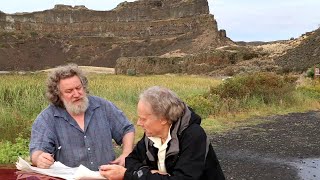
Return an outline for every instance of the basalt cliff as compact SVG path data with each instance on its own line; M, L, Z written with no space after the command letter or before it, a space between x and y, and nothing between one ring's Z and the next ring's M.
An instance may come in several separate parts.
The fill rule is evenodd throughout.
M282 40L271 42L234 42L227 37L225 30L219 30L214 15L210 14L207 0L137 0L133 2L121 2L115 9L108 11L94 11L82 6L75 6L57 5L52 9L37 12L25 13L6 14L0 11L0 71L32 71L45 69L68 63L76 63L83 66L93 66L114 68L117 74L164 74L168 73L197 74L202 74L214 76L230 76L245 72L270 71L282 73L293 72L302 72L315 65L320 63L319 36L320 29L303 34L299 37L288 40Z
M0 71L23 70L30 71L53 67L58 65L72 62L80 65L108 67L117 67L119 73L125 73L129 69L134 69L138 65L129 66L130 62L124 62L125 58L137 61L143 59L167 58L169 63L172 56L181 58L187 55L199 54L218 47L235 44L226 36L225 30L218 30L217 23L212 14L210 14L207 0L137 0L137 1L120 3L115 9L108 11L98 11L90 10L83 6L75 6L57 5L52 9L37 12L25 13L6 14L0 11ZM214 64L225 63L218 59ZM120 64L116 65L118 58Z

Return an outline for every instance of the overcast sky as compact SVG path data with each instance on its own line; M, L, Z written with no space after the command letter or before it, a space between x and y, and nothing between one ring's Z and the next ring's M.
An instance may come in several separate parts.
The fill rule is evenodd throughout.
M210 11L215 17L218 23L218 29L226 29L228 37L235 41L268 41L295 38L308 31L316 30L320 24L320 0L208 0ZM2 2L0 6L0 10L6 13L25 12L40 11L53 8L55 4L78 5L85 5L87 8L95 10L110 10L116 7L117 4L125 0L8 0L4 3ZM129 3L135 0L127 0Z

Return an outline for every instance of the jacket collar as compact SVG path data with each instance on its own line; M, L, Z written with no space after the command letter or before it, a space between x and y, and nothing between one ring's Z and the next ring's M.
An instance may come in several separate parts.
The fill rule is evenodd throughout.
M180 150L179 147L179 141L178 136L180 136L183 131L190 125L191 113L191 112L187 106L188 105L184 104L185 108L185 111L182 117L179 118L171 127L171 137L169 149L167 150L166 157L169 157L167 156L178 154ZM150 161L154 161L155 159L151 152L149 150L149 145L152 146L153 144L153 143L146 135L145 138L145 143L147 151L146 154L148 158Z

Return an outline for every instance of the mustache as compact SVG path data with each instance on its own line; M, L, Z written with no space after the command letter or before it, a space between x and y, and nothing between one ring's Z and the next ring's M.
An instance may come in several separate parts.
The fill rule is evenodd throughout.
M84 101L84 98L86 97L83 97L79 98L73 101L74 102L80 101Z
M67 111L75 114L79 114L85 112L87 109L89 105L89 101L87 96L83 96L85 97L79 98L77 100L70 102L68 102L64 101L64 104ZM75 104L75 102L79 102L80 100L80 104Z

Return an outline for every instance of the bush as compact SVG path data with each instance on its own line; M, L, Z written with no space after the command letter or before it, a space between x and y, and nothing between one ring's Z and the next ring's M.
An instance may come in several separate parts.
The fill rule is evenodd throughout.
M20 136L16 138L14 143L7 141L0 142L0 164L11 164L16 162L19 156L23 158L24 158L28 157L29 153L29 140L27 139L22 138L21 134Z
M210 93L219 95L222 99L231 98L239 99L262 98L263 102L267 104L276 100L281 100L285 96L290 96L295 89L295 88L292 82L292 78L285 78L281 76L274 73L253 73L251 74L243 75L228 79L221 84L221 85L214 88L211 88Z
M294 83L297 78L293 76L281 76L274 73L251 73L253 74L239 75L226 80L221 84L215 87L212 87L207 93L190 97L186 99L187 104L195 110L200 115L204 118L206 118L211 115L216 116L236 113L242 111L273 105L278 105L283 106L288 104L292 105L296 102L295 95L294 96L295 88Z
M219 101L214 99L214 98L209 98L202 95L195 95L197 96L193 96L186 99L186 102L190 107L194 108L192 109L203 118L205 118L214 113L215 102L219 102ZM214 97L217 98L219 97L217 96Z
M307 70L306 77L313 78L314 78L315 72L315 68L320 68L320 65L316 65L312 67Z
M127 75L130 76L135 76L136 74L136 70L134 69L127 69Z
M314 68L310 68L307 70L306 77L313 78L314 76Z

